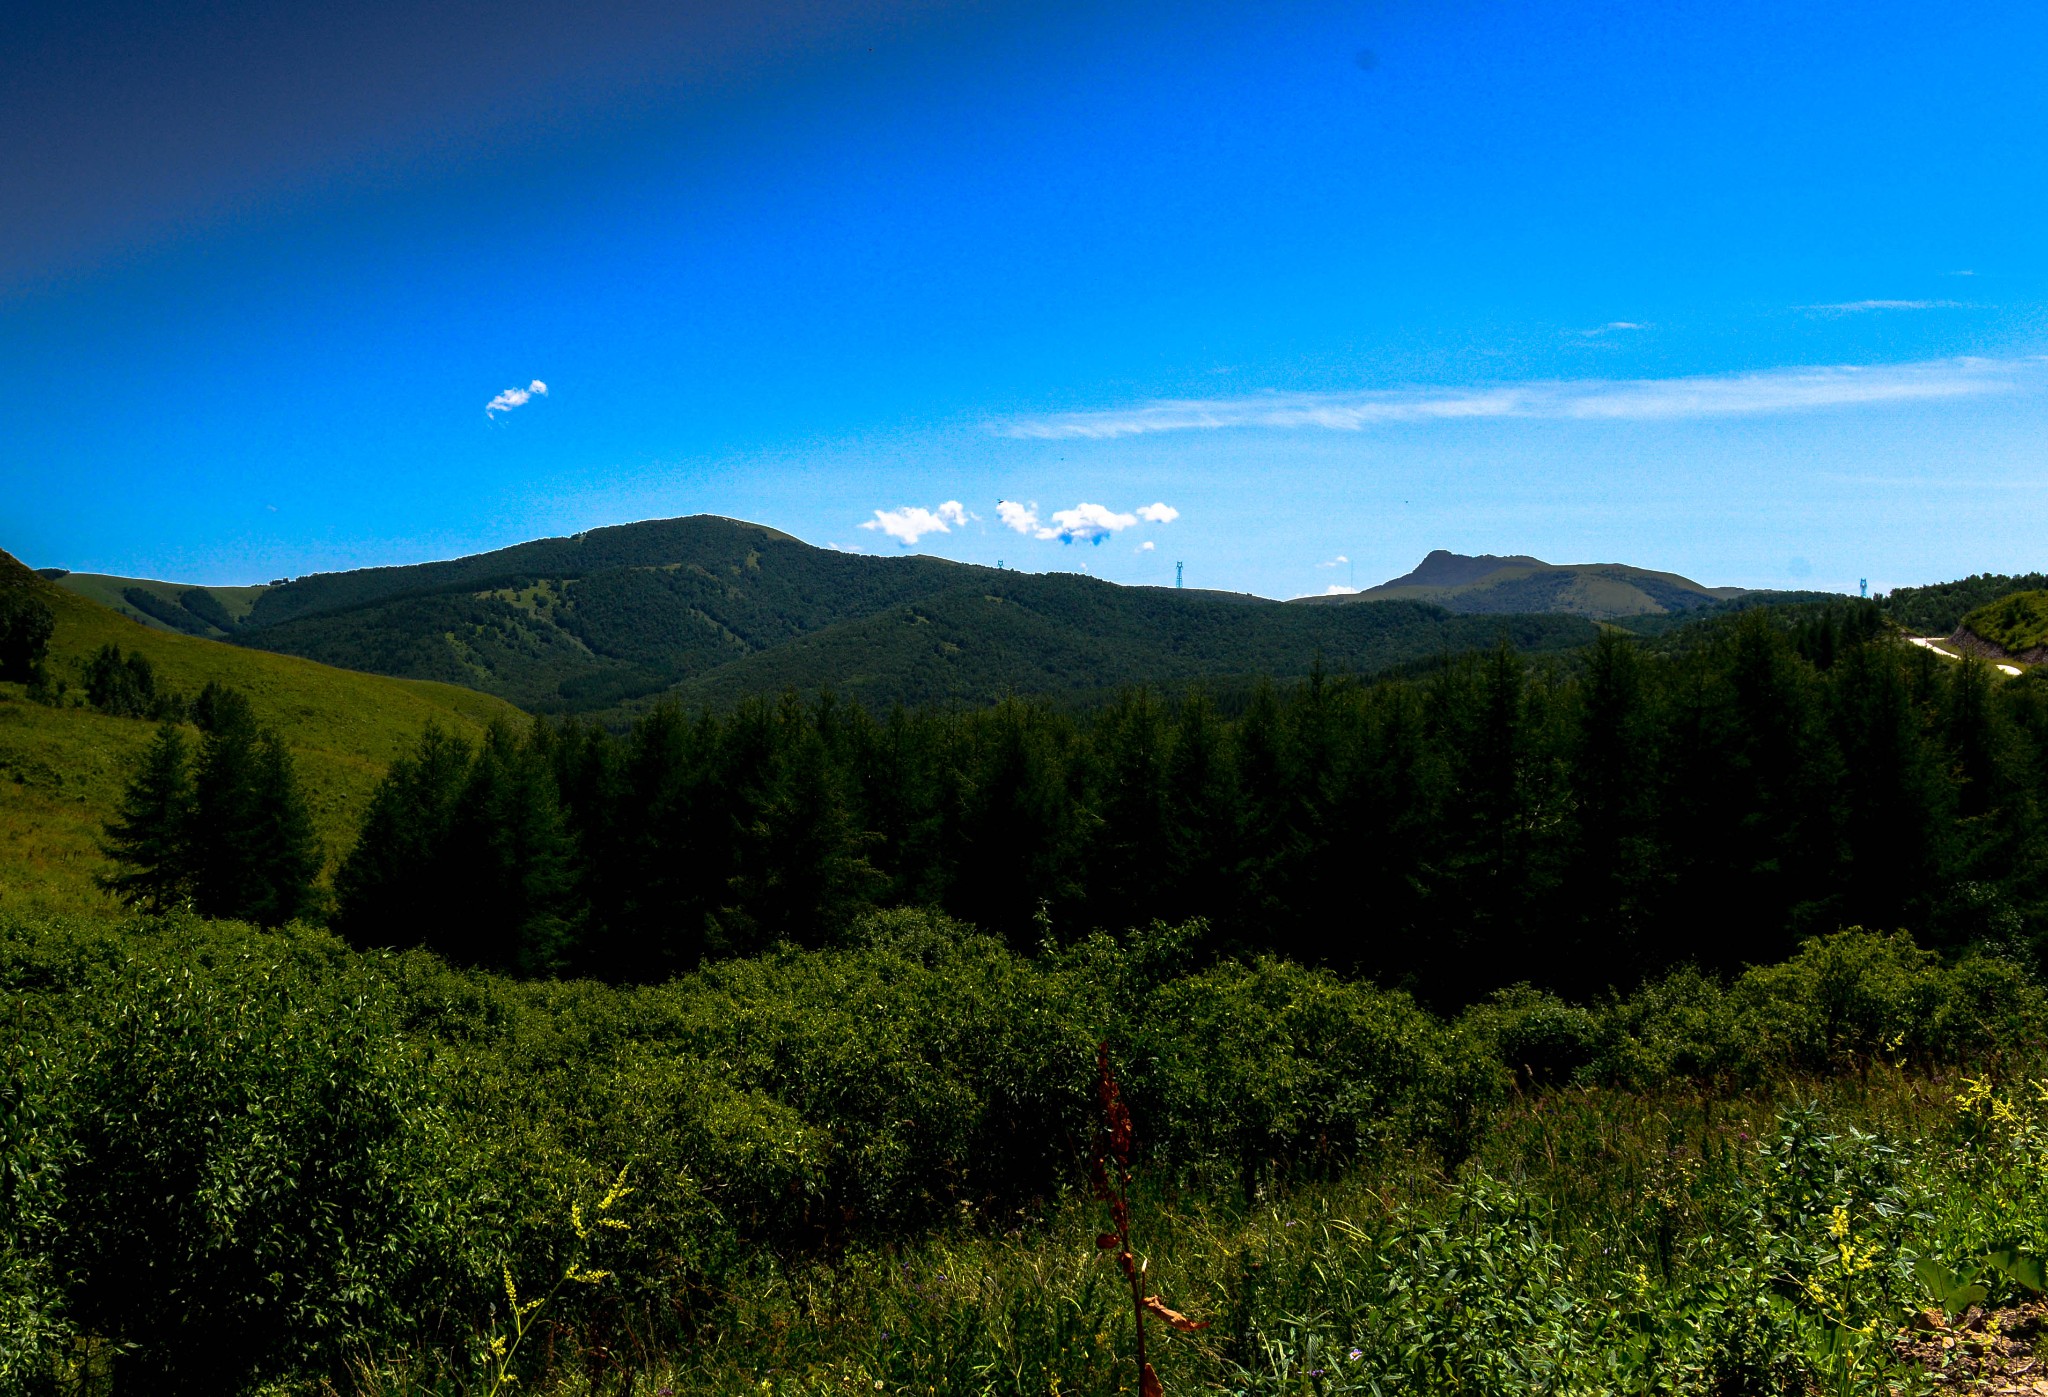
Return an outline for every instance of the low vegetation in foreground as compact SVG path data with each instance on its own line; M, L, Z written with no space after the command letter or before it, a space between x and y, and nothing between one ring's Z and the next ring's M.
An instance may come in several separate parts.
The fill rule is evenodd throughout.
M0 1391L1110 1394L1136 1390L1130 1289L1097 1240L1109 1220L1086 1183L1097 1132L1096 1048L1105 1042L1137 1124L1131 1239L1147 1284L1207 1329L1151 1335L1151 1357L1168 1393L1920 1391L1931 1379L1901 1336L2038 1290L2048 1246L2041 989L2011 962L1978 956L1944 964L1900 936L1842 933L1726 982L1685 970L1591 1008L1511 989L1446 1020L1389 991L1273 959L1201 961L1199 927L1163 928L1023 956L930 912L870 915L837 947L725 961L653 988L515 980L453 969L427 953L357 953L323 933L184 920L0 922L0 970L9 1006L0 1039Z

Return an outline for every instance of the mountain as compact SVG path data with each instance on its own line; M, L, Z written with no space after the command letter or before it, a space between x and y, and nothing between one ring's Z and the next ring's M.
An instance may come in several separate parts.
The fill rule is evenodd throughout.
M867 704L985 701L1008 692L1063 698L1088 698L1138 684L1175 688L1196 682L1303 676L1319 663L1332 673L1372 673L1433 656L1493 646L1503 637L1521 651L1564 651L1591 642L1597 630L1581 618L1561 616L1458 616L1416 601L1336 610L1299 608L1238 595L1122 586L1072 574L997 574L859 619L846 621L685 680L670 692L687 701L723 705L748 694L825 686Z
M720 703L751 693L830 686L863 702L986 701L1008 692L1083 695L1134 683L1179 684L1195 678L1306 674L1319 660L1332 672L1369 672L1445 652L1494 644L1504 620L1457 617L1431 605L1315 611L1239 594L1119 586L1071 574L1025 574L921 556L869 557L816 548L775 530L731 519L702 516L616 526L442 562L315 575L253 589L200 589L121 578L59 579L79 590L91 588L160 626L195 627L239 644L366 671L467 685L541 712L599 712L664 695ZM1534 649L1568 648L1591 638L1592 628L1567 616L1506 620L1513 643Z
M1302 598L1297 601L1329 605L1400 600L1427 602L1458 614L1561 613L1599 620L1690 611L1744 595L1744 588L1707 588L1685 577L1618 564L1553 565L1529 556L1462 555L1435 549L1410 573L1356 594Z
M56 620L46 667L53 687L62 686L55 705L30 699L22 684L0 682L0 910L75 910L109 905L91 881L106 866L96 847L105 821L114 810L133 763L156 729L150 720L110 715L83 705L84 675L88 659L109 644L149 660L158 684L190 698L211 680L247 693L260 722L279 731L294 754L317 828L331 859L347 852L371 791L393 757L412 747L427 724L472 737L494 718L520 718L511 704L466 688L359 673L183 634L137 621L33 573L0 551L0 590L29 593L49 607Z

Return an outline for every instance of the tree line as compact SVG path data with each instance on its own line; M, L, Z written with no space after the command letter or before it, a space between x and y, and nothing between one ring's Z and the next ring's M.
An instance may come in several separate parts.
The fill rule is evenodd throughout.
M497 728L475 746L433 731L389 771L335 880L335 927L361 946L426 945L458 961L527 974L569 973L640 982L780 943L828 945L872 907L937 907L1022 947L1163 920L1205 919L1214 949L1266 951L1410 986L1441 1003L1521 980L1583 995L1688 962L1723 970L1783 958L1804 936L1848 924L1909 928L1928 945L1993 944L2030 955L2044 932L2042 781L2048 774L2048 687L1896 645L1869 605L1791 618L1749 612L1662 653L1610 635L1567 663L1532 664L1506 648L1449 662L1433 674L1370 684L1317 676L1287 692L1265 685L1227 714L1199 692L1171 702L1142 689L1089 716L1015 698L981 710L899 709L881 718L827 696L750 700L723 714L657 708L622 735L572 721Z

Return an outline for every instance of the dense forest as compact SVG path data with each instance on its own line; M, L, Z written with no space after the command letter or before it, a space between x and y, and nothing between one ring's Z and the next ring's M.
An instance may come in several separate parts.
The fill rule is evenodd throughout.
M2048 687L1897 645L1870 604L1743 612L1651 649L1612 635L1566 661L1533 663L1505 648L1379 684L1323 678L1257 689L1226 708L1198 692L1170 703L1141 689L1084 716L1017 699L980 710L899 709L881 718L827 696L747 701L724 713L660 707L622 736L570 721L496 730L475 747L434 732L390 771L336 880L335 926L359 946L428 946L461 963L642 982L773 945L830 946L869 908L937 907L1027 950L1104 929L1203 918L1212 950L1263 951L1407 986L1446 1004L1522 981L1583 995L1689 963L1724 971L1781 958L1807 936L1849 924L1909 928L1929 946L1996 945L2031 956L2044 930L2042 775L2048 771Z

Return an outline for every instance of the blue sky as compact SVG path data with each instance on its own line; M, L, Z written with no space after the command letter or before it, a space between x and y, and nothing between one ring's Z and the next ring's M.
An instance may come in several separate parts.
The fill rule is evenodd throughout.
M2042 565L2048 490L2048 11L2018 4L998 4L766 0L744 7L368 0L346 11L224 0L202 8L89 3L35 18L0 59L0 545L36 564L224 583L453 554L638 518L708 511L759 520L815 543L1166 582L1292 595L1400 574L1432 547L1667 567L1715 585L1881 587Z

